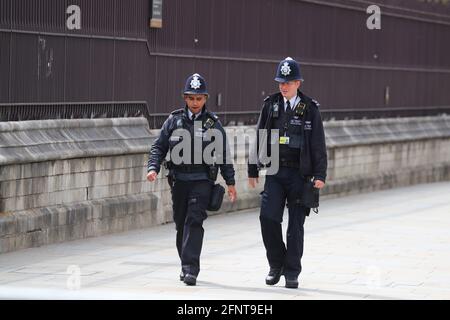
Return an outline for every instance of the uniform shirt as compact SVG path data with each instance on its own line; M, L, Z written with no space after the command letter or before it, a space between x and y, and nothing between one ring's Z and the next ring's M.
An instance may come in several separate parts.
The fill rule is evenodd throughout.
M290 103L291 109L292 111L296 104L296 102L302 100L297 96L299 95L297 95L293 97L289 100ZM284 108L285 112L287 108L287 102L288 100L284 97L283 96L284 104Z
M288 100L283 96L284 106L284 112L282 112L280 118L276 121L273 122L273 125L279 125L276 128L280 130L280 135L284 134L285 135L287 134L286 130L288 125L291 120L292 116L292 112L287 112L288 105L287 104ZM287 145L280 144L279 151L280 161L287 161L299 163L300 157L298 150L292 148ZM297 103L301 100L298 95L296 95L289 100L290 106L290 111L294 110Z
M193 119L192 118L193 113L191 112L189 108L188 109L188 113L189 119ZM200 116L202 112L201 111L196 114L195 115L194 121L195 120L197 120L199 116Z

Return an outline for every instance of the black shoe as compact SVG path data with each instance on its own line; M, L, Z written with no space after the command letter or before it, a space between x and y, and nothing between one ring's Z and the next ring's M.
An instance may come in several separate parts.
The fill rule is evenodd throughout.
M183 280L185 284L191 286L195 286L196 284L196 279L197 277L191 274L187 274L184 276L184 280Z
M271 268L265 280L266 284L269 285L274 285L278 283L282 274L283 274L283 268Z
M180 279L180 281L184 281L185 275L183 271L182 270L179 277Z
M294 289L298 288L299 283L298 282L297 278L291 278L285 277L285 286L286 288L290 288Z

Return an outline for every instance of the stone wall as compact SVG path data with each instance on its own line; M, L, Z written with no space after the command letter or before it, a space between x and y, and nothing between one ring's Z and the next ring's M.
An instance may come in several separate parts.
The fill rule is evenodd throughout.
M146 182L146 165L149 147L159 131L149 130L145 119L135 118L115 119L55 120L0 123L0 253L30 247L152 226L172 221L170 190L163 169L155 183ZM328 182L322 193L323 197L333 197L358 192L376 190L417 183L450 180L450 117L441 117L369 120L339 121L325 123L329 159ZM259 206L259 194L265 181L263 175L257 190L248 190L245 160L247 152L245 146L236 153L236 162L238 201L232 204L226 198L220 213ZM227 127L228 136L240 136L244 127Z
M325 123L329 163L327 188L322 193L326 196L340 196L360 192L365 192L422 183L450 180L450 116L444 116L440 117L429 117L365 120L338 121Z

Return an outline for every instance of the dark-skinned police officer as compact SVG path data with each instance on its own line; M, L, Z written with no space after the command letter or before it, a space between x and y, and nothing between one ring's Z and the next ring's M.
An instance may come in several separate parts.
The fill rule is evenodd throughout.
M234 177L235 173L233 165L227 163L226 150L228 146L225 132L217 116L207 110L206 103L208 96L205 79L200 74L194 74L186 80L183 96L186 104L184 108L173 111L163 125L158 138L154 142L149 153L147 180L154 181L160 171L160 167L170 149L171 160L167 166L169 170L168 180L171 187L173 207L173 216L176 227L176 244L182 267L180 278L186 285L196 285L196 280L200 270L200 257L204 235L203 222L207 217L206 212L214 183L217 176L218 167L228 187L228 194L232 203L236 198L235 181ZM223 150L215 150L214 163L206 162L203 156L203 151L213 140L203 139L208 132L214 131L213 128L219 131L223 140ZM182 142L192 147L181 150L182 161L175 162L173 157L176 152L172 152ZM195 139L200 139L200 144L195 144ZM202 154L199 162L198 154ZM183 141L184 138L191 141ZM195 145L201 147L196 149Z
M260 220L262 236L270 269L266 281L266 285L274 285L279 282L281 275L285 276L285 287L290 288L298 288L298 277L301 271L301 260L303 252L304 228L305 216L309 215L310 208L305 207L302 202L305 182L312 180L315 188L323 188L325 183L327 166L327 157L324 131L318 103L304 94L299 89L303 80L298 62L289 57L279 63L275 79L279 85L279 92L268 96L264 101L257 128L270 130L279 129L279 141L274 142L279 144L279 167L276 173L266 177L261 203ZM249 185L254 188L258 182L260 165L249 163L248 168ZM282 221L286 200L288 208L288 225L285 246L282 233ZM257 150L261 148L258 139ZM267 139L267 144L274 143Z

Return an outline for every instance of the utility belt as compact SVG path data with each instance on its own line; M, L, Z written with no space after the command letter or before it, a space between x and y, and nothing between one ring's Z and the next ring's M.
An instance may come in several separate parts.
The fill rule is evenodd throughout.
M173 165L172 168L174 171L182 173L195 173L208 172L208 166L204 165Z
M170 171L168 172L189 173L207 173L209 179L213 180L214 182L217 178L218 173L218 169L217 165L198 164L190 165L175 165L170 161L166 162L165 163L165 167Z
M173 172L186 173L207 173L210 180L216 181L218 173L218 165L212 165L175 165L170 161L165 161L164 164L165 168L170 172L167 175L169 184L171 188L174 186L175 181ZM210 197L207 209L209 211L218 211L222 204L225 191L224 187L217 183L212 187L212 191Z
M282 167L286 167L295 168L299 169L300 167L300 161L298 160L292 160L284 159L280 159L279 166Z

